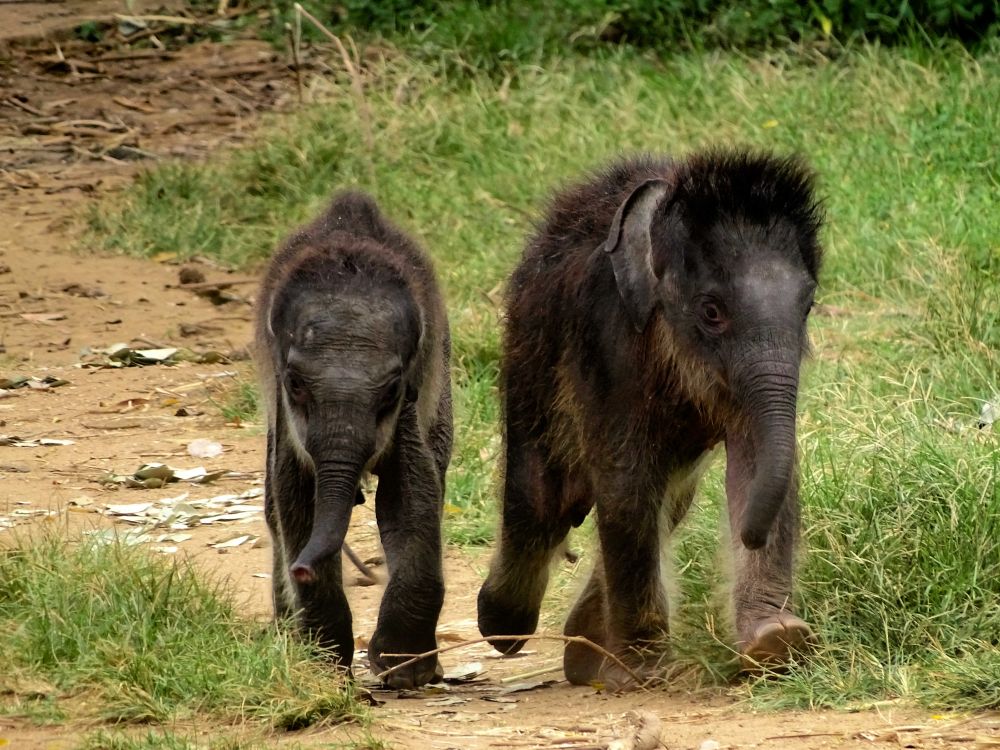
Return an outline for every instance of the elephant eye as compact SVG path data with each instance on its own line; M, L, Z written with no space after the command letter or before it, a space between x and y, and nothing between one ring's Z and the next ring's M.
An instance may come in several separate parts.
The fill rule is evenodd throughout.
M401 374L395 374L382 388L379 402L377 418L381 419L394 409L398 401L401 381Z
M720 333L726 326L728 321L723 308L721 304L711 299L702 301L700 308L700 317L703 324L708 330L714 333Z
M298 405L304 405L308 398L308 390L304 380L297 372L288 372L286 379L286 390L291 400Z

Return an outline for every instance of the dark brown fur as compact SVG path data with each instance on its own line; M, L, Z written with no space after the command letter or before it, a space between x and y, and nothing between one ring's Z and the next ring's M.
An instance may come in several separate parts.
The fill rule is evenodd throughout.
M786 262L814 281L819 268L818 213L807 174L794 162L742 154L713 153L683 161L646 157L624 161L557 196L509 282L501 377L505 419L506 466L500 546L479 599L480 627L484 635L529 633L535 629L551 556L569 530L597 506L602 558L566 625L567 634L584 634L654 674L667 636L667 606L660 574L660 539L684 518L708 453L728 435L745 434L747 418L727 367L715 365L709 344L689 331L682 252L728 283L725 261L695 257L715 226L745 226L796 248ZM797 532L797 494L790 490L765 549L751 552L736 543L735 617L741 646L751 642L762 619L784 619L791 582L791 558ZM652 179L667 193L650 222L651 262L662 296L673 296L675 306L659 301L650 319L637 327L622 299L605 246L614 217L631 194ZM629 680L573 644L566 651L566 674L573 682ZM730 503L734 531L743 521L744 506L733 496ZM518 650L522 644L496 642L498 650ZM685 250L675 238L678 225L684 227ZM671 225L673 205L684 222Z
M444 307L429 259L413 241L387 221L370 198L356 192L339 195L318 220L291 235L271 260L258 297L256 317L256 359L268 416L266 514L274 545L274 604L277 617L296 616L302 628L331 650L341 665L350 666L353 653L352 617L343 593L340 551L347 522L330 523L330 543L317 527L322 478L313 468L323 462L352 462L354 488L328 495L340 502L364 502L357 483L367 470L378 476L376 513L390 578L369 652L376 672L393 663L380 653L411 653L435 648L434 632L443 598L440 528L445 473L451 453L452 423L449 370L449 333ZM376 384L359 390L355 401L342 383L368 375L351 360L352 352L379 365L380 347L400 354L404 366L394 389L376 397ZM312 362L323 358L324 368L304 385L291 385L290 352L311 345L317 335L326 336L311 354ZM392 676L390 683L404 688L425 682L441 672L436 659L429 659ZM379 404L379 416L363 404ZM396 321L379 330L377 320ZM298 407L304 416L292 417Z

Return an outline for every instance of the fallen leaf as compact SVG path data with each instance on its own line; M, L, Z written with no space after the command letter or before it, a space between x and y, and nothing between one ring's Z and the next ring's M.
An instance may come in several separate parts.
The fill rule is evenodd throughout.
M223 550L237 547L255 538L251 535L243 535L224 541L208 545L215 549Z
M155 541L160 542L182 542L193 538L193 534L176 533L178 534L163 534L158 536Z
M465 698L454 696L447 696L445 697L438 698L428 701L426 701L424 705L434 707L460 705L470 702L470 698Z
M72 445L76 441L65 439L42 438L38 439L25 439L15 436L6 436L0 435L0 446L25 447L58 446Z
M481 662L470 662L458 666L443 675L444 682L465 682L473 680L484 673Z

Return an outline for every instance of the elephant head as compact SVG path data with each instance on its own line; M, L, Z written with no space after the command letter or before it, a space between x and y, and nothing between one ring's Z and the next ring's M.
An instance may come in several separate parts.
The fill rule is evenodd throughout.
M727 449L727 493L743 510L740 537L748 549L762 546L795 477L796 409L800 364L807 347L806 323L816 289L820 254L817 238L820 217L808 173L794 161L742 156L695 161L673 179L650 179L636 186L619 206L605 243L625 312L637 331L644 332L654 314L662 315L673 337L683 344L682 367L711 372L715 381L723 384L731 411L723 419Z
M270 334L277 340L275 369L279 386L279 408L285 411L288 436L303 463L311 467L315 478L313 520L310 538L290 566L290 575L302 584L316 580L316 564L341 551L363 474L371 470L391 445L399 413L411 387L409 381L420 346L422 323L419 309L403 284L387 279L371 279L345 272L343 278L286 285L285 298L271 308L281 312L268 319Z

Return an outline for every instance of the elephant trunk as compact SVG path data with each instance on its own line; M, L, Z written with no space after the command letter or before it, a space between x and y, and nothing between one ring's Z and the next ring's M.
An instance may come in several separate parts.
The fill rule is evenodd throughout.
M796 460L796 407L799 373L798 351L781 350L778 354L772 351L765 361L758 361L748 369L751 374L743 380L738 397L748 417L746 430L733 430L727 433L727 490L731 504L741 508L740 537L747 549L758 549L765 545L774 522L784 503L794 476Z
M316 488L312 529L307 543L290 567L291 576L300 583L314 583L317 579L316 567L333 555L339 555L345 540L364 464L361 460L335 460L318 464L315 468Z

